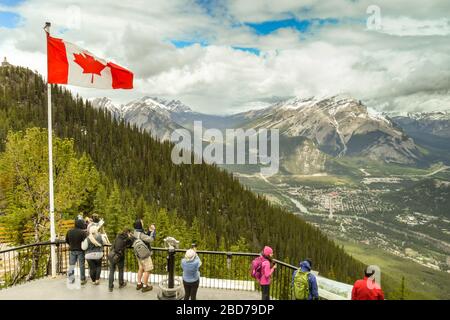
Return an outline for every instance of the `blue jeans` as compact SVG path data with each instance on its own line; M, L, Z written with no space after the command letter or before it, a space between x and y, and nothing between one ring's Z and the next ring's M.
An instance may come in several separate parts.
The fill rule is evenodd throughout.
M75 274L75 269L77 261L78 261L80 269L80 280L82 281L86 280L85 273L85 255L84 251L70 251L69 256L69 269L67 275L70 281L73 282L75 279L74 272Z

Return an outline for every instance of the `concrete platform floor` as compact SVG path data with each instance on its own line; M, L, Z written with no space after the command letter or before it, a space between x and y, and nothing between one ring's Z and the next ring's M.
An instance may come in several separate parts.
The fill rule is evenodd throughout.
M115 283L115 288L113 292L108 291L107 280L101 279L100 285L96 286L89 282L83 286L77 287L73 285L68 286L65 277L61 276L54 279L46 278L32 281L12 287L6 289L0 290L0 300L144 300L157 300L157 294L160 289L157 285L153 285L153 290L149 292L143 293L135 289L135 284L130 283L124 288L118 289L118 283ZM260 300L260 293L252 291L247 291L229 290L205 288L199 288L197 296L198 300Z

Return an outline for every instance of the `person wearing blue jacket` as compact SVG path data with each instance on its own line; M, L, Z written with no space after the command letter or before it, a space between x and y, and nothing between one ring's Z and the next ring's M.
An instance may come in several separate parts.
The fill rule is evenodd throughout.
M184 259L182 259L181 264L183 271L183 282L185 293L184 300L196 300L196 297L199 285L200 279L200 274L199 269L202 263L195 250L190 248L186 253Z
M306 259L305 261L301 261L299 265L300 270L303 272L308 272L308 277L309 293L308 300L318 300L319 297L318 292L317 280L314 274L311 273L312 263L311 259ZM293 275L291 285L294 286L294 281L296 274L298 271L298 269L293 272Z

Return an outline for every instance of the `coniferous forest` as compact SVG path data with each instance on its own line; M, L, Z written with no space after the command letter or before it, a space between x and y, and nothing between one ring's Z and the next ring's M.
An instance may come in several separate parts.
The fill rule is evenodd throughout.
M125 226L131 227L135 217L143 217L146 224L156 222L159 240L168 235L178 237L184 247L195 241L201 249L239 250L257 252L265 245L272 246L278 259L297 265L300 259L312 258L320 274L349 284L361 276L364 266L354 259L317 229L293 214L271 204L263 197L255 194L243 186L231 174L211 165L174 165L171 160L172 143L156 141L150 134L115 119L107 112L93 108L89 102L74 96L63 87L54 86L52 90L53 126L56 142L65 147L68 153L73 148L72 163L74 185L79 187L80 198L65 200L63 196L56 204L56 214L59 219L71 219L81 212L87 215L97 213L105 218L108 232L112 237ZM41 76L27 69L19 67L0 68L0 154L9 152L17 147L17 152L22 152L13 142L29 139L28 143L45 148L47 121L47 86ZM12 224L18 236L25 223L13 215L16 209L11 205L11 192L4 181L0 186L0 219ZM71 175L67 171L62 179L60 190L64 190L65 183L71 185ZM44 231L41 237L33 240L43 240L46 236ZM17 236L15 241L19 243L24 240Z

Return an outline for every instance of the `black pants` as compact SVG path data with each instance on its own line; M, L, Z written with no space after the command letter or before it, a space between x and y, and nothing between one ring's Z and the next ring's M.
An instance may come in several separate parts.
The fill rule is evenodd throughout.
M184 300L189 300L189 298L192 300L196 300L196 297L199 285L199 280L198 280L194 282L187 282L183 281L184 288L185 292Z
M88 262L90 277L93 282L100 279L102 264L102 259L92 260L93 259L88 259L87 262Z
M270 300L270 285L261 285L262 296L262 300Z
M112 262L114 261L109 260L110 264L109 284L109 288L114 288L114 277L116 266L118 267L119 275L119 285L125 284L124 283L124 264L125 260L123 256L117 263Z

